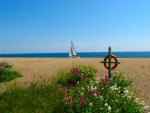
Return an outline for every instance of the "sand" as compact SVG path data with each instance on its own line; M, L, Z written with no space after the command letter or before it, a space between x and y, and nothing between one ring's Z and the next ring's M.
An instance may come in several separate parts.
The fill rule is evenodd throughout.
M23 77L17 78L18 79L14 80L18 82L18 84L27 81L39 81L43 79L51 79L52 76L55 76L58 71L64 69L70 68L70 67L79 63L85 64L89 64L96 67L98 70L100 76L106 75L107 71L104 67L103 64L98 63L104 59L96 59L92 58L86 59L81 58L79 59L72 59L66 58L62 59L50 58L0 58L0 62L1 60L5 60L13 64L15 69L19 71L23 74ZM134 88L137 92L140 98L144 100L146 103L150 105L150 59L138 58L133 58L131 59L118 59L121 63L116 69L115 71L125 71L134 78L133 88L134 86ZM0 84L1 86L4 84Z

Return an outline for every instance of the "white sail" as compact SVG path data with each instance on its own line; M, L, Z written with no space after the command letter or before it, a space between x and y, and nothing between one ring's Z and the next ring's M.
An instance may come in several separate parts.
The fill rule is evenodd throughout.
M70 57L75 58L77 57L77 53L73 44L73 42L71 42L71 46L69 54Z

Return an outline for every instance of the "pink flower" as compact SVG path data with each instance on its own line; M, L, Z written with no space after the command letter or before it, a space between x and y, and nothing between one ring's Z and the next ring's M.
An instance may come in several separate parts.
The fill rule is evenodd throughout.
M105 74L104 78L103 76L101 80L103 84L109 84L110 82L110 80L107 74L106 76Z
M79 103L81 104L83 104L87 101L83 98L79 98Z
M68 103L72 104L73 103L73 99L72 96L68 96L67 99Z
M80 75L81 71L80 68L74 68L73 70L76 75Z

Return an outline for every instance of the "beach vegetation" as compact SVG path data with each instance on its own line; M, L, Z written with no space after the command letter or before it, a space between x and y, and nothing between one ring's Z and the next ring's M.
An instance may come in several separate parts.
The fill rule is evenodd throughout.
M22 76L20 72L19 74L19 72L14 70L13 67L13 65L5 61L1 61L0 64L0 82L2 82L9 81L18 77L21 77Z
M28 82L23 85L27 84L29 86L26 88L19 86L18 88L17 84L14 84L12 88L12 85L11 88L0 95L0 113L63 113L64 109L65 108L62 100L63 98L63 93L58 85L53 85L49 84L45 85L39 85L36 83L34 83L30 82L30 86Z
M11 88L0 95L0 112L5 113L148 113L149 107L144 102L137 98L129 88L132 84L133 80L126 77L121 73L114 73L110 80L106 74L101 78L97 77L98 74L96 69L91 66L79 65L67 71L59 73L57 77L49 84L41 83L43 84L34 83L30 83L27 88L19 87L15 85Z

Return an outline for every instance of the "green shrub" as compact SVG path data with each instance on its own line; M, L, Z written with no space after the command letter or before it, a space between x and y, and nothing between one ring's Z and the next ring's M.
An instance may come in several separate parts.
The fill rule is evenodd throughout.
M21 77L22 76L21 73L18 72L14 70L12 65L7 62L3 61L1 61L0 64L0 82L10 81L11 80L16 78L17 77Z
M12 80L16 78L17 77L21 77L22 76L21 73L18 72L14 70L6 70L8 71L4 71L0 73L0 82L3 82Z

